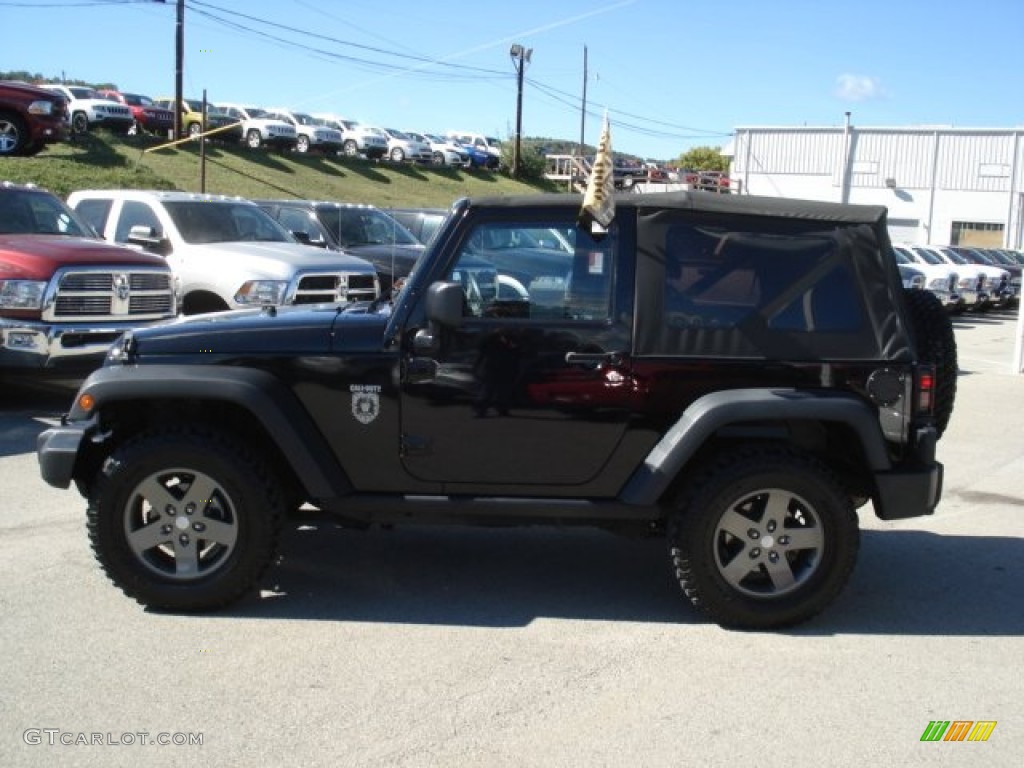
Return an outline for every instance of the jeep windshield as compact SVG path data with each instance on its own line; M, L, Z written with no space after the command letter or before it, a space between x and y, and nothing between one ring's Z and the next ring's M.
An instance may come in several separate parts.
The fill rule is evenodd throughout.
M273 242L296 242L294 238L263 210L252 204L226 201L195 200L191 201L168 201L165 205L181 236L187 242L193 244L246 241Z

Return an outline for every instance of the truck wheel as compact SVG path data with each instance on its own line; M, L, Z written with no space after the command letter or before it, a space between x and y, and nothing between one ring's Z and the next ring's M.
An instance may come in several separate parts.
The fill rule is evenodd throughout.
M147 607L185 611L209 610L226 605L253 588L274 555L282 511L282 494L268 467L239 442L211 432L178 429L147 432L123 445L106 461L93 486L87 513L89 535L95 556L112 582L128 595Z
M859 531L854 506L831 471L817 460L781 447L740 450L719 456L691 479L668 524L670 555L680 586L694 605L723 627L754 629L782 627L802 622L821 611L842 589L852 572L859 546Z
M911 332L921 361L935 365L936 371L934 402L935 425L940 438L947 427L953 412L957 387L958 365L956 338L952 322L938 298L928 290L908 290L904 292L910 310Z
M4 112L0 114L0 156L15 156L24 154L29 141L29 135L23 120L16 114Z
M89 125L87 115L83 112L77 112L72 115L71 124L72 132L76 134L85 134L88 130Z

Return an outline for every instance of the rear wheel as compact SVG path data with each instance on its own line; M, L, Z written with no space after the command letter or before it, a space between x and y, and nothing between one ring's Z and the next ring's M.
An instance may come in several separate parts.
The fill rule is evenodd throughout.
M910 312L911 330L920 360L935 366L936 372L934 411L936 429L940 437L948 426L954 408L957 384L958 368L957 346L953 325L940 300L931 292L924 290L908 290L905 294Z
M217 433L185 429L166 429L142 434L119 448L104 464L89 496L88 527L94 554L112 582L143 605L155 608L190 611L207 610L224 606L252 589L273 558L282 512L282 493L270 470L241 443Z
M853 505L835 475L819 461L780 446L734 451L718 456L691 479L670 520L668 534L672 562L682 589L694 605L724 627L763 629L794 625L818 613L839 594L852 572L859 546L859 531Z

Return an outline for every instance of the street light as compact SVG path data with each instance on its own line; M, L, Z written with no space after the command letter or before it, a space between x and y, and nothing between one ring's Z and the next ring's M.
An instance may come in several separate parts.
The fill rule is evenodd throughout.
M526 48L519 44L512 44L509 53L517 72L517 93L516 128L514 145L512 175L514 179L520 175L521 156L522 106L523 85L525 65L530 62L532 49Z

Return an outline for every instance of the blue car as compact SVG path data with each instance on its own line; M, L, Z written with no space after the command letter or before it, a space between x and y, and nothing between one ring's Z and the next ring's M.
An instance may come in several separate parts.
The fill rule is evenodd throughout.
M497 170L499 162L498 158L488 152L470 144L459 143L460 148L469 155L469 165L473 168L483 168L493 170Z

